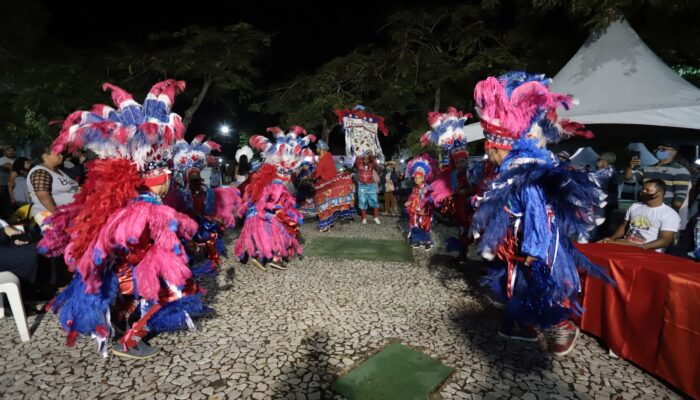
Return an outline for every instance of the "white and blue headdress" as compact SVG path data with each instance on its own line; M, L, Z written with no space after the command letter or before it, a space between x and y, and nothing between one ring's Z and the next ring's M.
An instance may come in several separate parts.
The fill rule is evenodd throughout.
M158 174L159 169L164 171L171 156L171 148L176 141L183 138L185 129L179 115L171 112L174 97L185 89L185 82L170 79L154 84L142 105L136 102L131 94L116 86L108 83L103 84L103 90L111 92L114 103L118 109L102 104L97 104L89 111L76 111L65 120L58 138L53 143L52 150L57 153L84 148L93 152L101 159L125 159L133 162L142 174L148 176Z
M254 148L260 151L265 163L273 164L277 169L278 174L283 175L290 175L296 171L300 166L305 157L313 157L313 153L308 147L310 143L316 140L315 136L311 134L307 135L305 130L299 126L292 126L286 135L279 127L268 128L267 131L272 133L274 142L265 137L260 135L256 135L250 138L250 145Z

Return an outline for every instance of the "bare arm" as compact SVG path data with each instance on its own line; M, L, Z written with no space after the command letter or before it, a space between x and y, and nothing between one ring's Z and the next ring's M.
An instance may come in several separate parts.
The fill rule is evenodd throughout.
M657 239L653 241L647 243L643 245L643 248L651 250L662 249L666 248L672 244L675 236L675 232L669 231L660 231Z
M13 196L13 189L14 191L16 177L18 176L17 172L13 171L10 174L8 181L8 188L10 200L11 204L12 203L16 202Z
M623 222L617 229L613 234L612 236L604 238L599 241L599 243L608 243L619 239L623 237L627 229L628 223L630 222L626 221L623 221Z
M36 195L41 204L50 212L54 212L56 205L54 200L50 192L44 191L35 191Z
M636 177L634 173L634 168L639 166L641 163L640 159L636 157L633 157L630 161L629 165L625 168L624 174L623 177L624 181L626 181L632 183L637 181Z

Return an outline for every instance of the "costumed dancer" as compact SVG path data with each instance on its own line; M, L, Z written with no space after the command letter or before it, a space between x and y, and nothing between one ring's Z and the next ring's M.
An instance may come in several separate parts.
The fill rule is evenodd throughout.
M250 183L246 187L239 213L239 217L245 217L243 228L233 250L240 261L247 261L260 270L266 270L266 265L276 269L286 270L285 262L303 251L298 239L300 225L304 221L296 206L296 200L286 187L291 177L299 168L304 157L313 157L313 152L306 147L316 138L312 135L307 135L303 128L295 126L286 134L279 128L269 128L267 132L273 132L274 142L259 134L250 138L251 146L260 151L265 163L259 170L252 174Z
M360 210L362 218L362 224L367 224L366 213L368 206L373 209L374 221L377 225L381 223L378 217L378 183L376 178L380 170L378 163L372 152L367 149L362 156L357 158L356 162L356 166L358 173L358 206Z
M440 147L446 156L443 160L444 167L432 185L432 197L436 207L440 207L442 213L453 217L459 226L459 236L448 241L448 251L453 250L459 252L458 262L465 262L468 247L473 241L469 234L473 210L471 203L471 199L475 192L469 181L469 175L467 170L469 154L466 147L467 139L464 127L471 114L465 114L453 107L449 107L447 113L432 112L428 113L428 120L432 129L420 137L422 146L432 143Z
M239 191L234 187L219 187L212 189L205 184L201 176L201 171L205 167L212 150L220 152L220 146L212 141L204 141L204 135L197 135L190 144L183 140L178 141L175 145L173 151L173 178L172 188L164 199L164 203L191 217L198 223L199 227L191 242L186 244L191 248L190 256L204 255L212 262L196 267L197 274L213 271L222 263L220 256L225 254L225 245L223 238L225 229L235 227L235 214L241 202Z
M249 146L245 145L236 151L235 155L235 159L237 164L235 168L235 180L234 185L239 186L246 182L250 173L250 162L253 160L254 154L253 150Z
M349 219L353 218L355 214L354 203L354 185L351 174L339 174L328 146L324 141L319 139L316 143L316 147L319 154L319 160L313 175L315 180L314 187L314 199L317 209L317 215L319 220L318 229L322 232L326 232L330 230L338 219Z
M580 284L577 268L610 282L608 277L573 246L571 240L587 236L596 224L594 209L600 205L605 196L586 173L559 168L554 156L545 148L546 142L555 142L574 135L592 136L581 124L557 118L556 107L568 107L574 102L569 96L548 91L549 80L542 75L530 75L523 72L511 72L498 78L490 77L476 84L474 96L486 140L485 147L487 155L499 168L498 175L480 201L472 222L472 234L480 237L479 246L482 256L488 259L497 257L506 264L486 280L506 304L504 321L499 333L503 337L532 341L537 341L536 325L542 328L557 327L549 346L556 356L567 355L573 348L580 329L569 319L572 313L579 314L583 311L578 302Z
M96 339L99 352L105 357L115 328L123 333L112 353L129 358L148 358L158 352L143 341L145 335L185 328L194 329L192 319L207 312L200 300L200 289L193 278L181 240L189 240L197 229L196 221L162 204L161 197L169 190L169 171L166 167L175 141L183 137L184 128L178 115L170 112L175 95L185 89L184 81L166 80L153 86L143 104L138 104L129 93L111 84L102 85L104 90L110 90L117 110L105 105L94 105L91 111L76 111L67 118L51 149L57 154L82 148L89 149L99 157L88 164L88 173L84 185L73 203L58 208L51 220L52 229L48 231L40 243L40 252L52 256L63 254L67 264L75 275L73 280L52 302L53 311L58 313L62 328L67 332L67 345L74 345L79 334L90 335Z
M430 227L432 219L433 206L431 196L431 188L429 184L431 182L438 167L436 161L425 152L419 156L413 158L408 164L406 170L408 174L412 177L414 184L412 191L405 205L408 218L408 239L414 248L424 247L426 251L431 249L433 243L430 231Z
M315 168L315 157L309 156L303 159L299 169L292 177L292 181L296 189L295 196L299 210L303 213L306 218L316 216L316 206L313 200L314 191L312 181Z

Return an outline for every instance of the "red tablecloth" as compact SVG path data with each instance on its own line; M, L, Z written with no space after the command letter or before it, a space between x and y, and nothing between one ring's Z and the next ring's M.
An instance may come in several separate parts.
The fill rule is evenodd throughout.
M617 288L605 284L598 279L587 277L584 282L583 304L585 311L580 323L582 329L603 339L614 352L667 381L693 397L700 398L700 264L693 261L627 246L611 244L587 244L577 246L593 262L607 269L610 275L617 282Z

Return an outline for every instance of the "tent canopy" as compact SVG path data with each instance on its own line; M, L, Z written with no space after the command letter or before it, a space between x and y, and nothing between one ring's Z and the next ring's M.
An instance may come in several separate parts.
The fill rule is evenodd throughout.
M560 116L587 124L630 124L663 126L696 129L700 129L700 90L680 77L648 48L624 19L613 23L604 31L592 34L574 56L553 79L551 86L552 91L573 95L580 103L568 111L561 111ZM467 126L469 141L484 138L479 123Z
M571 157L571 164L575 167L584 167L587 165L595 169L595 168L599 155L597 152L590 147L582 147L577 150Z

